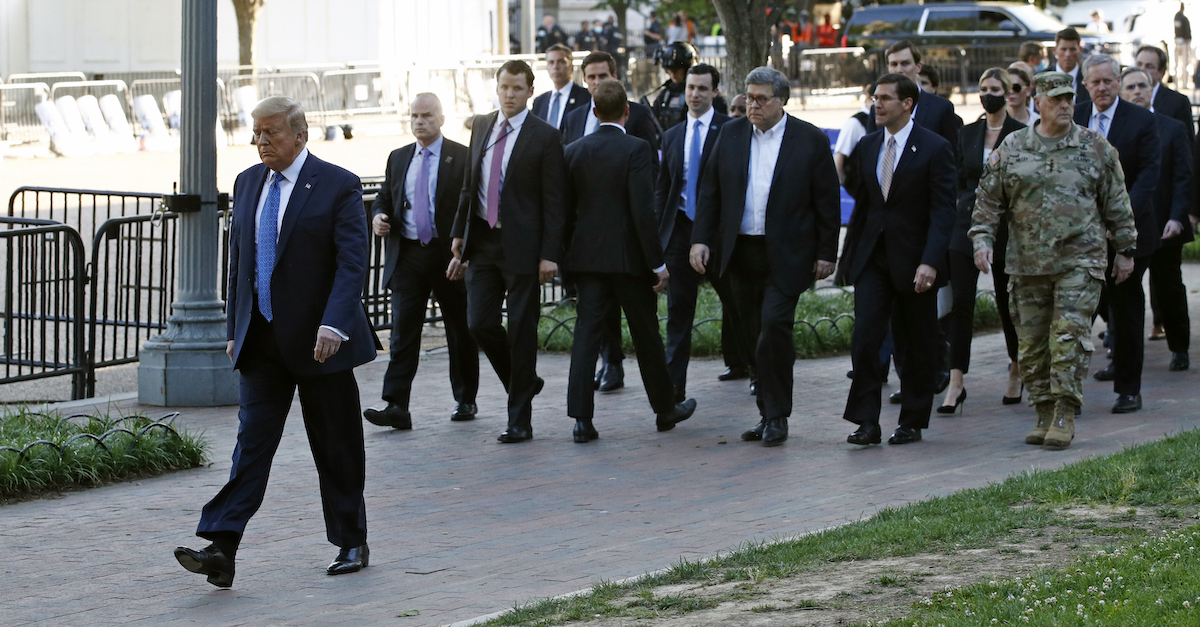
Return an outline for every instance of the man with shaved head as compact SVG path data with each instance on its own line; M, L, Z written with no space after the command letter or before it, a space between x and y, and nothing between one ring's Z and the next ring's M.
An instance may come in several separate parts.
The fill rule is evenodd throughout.
M437 301L445 329L448 347L451 388L456 404L450 420L467 422L476 416L476 395L479 384L479 350L467 327L465 284L451 280L445 274L451 258L450 236L469 157L468 148L442 136L441 128L445 120L439 98L431 93L421 93L411 102L410 125L416 142L393 151L388 158L385 181L373 205L372 231L387 242L383 281L392 292L391 360L384 378L382 397L388 404L383 410L367 409L363 416L372 424L402 430L413 428L409 407L412 384L418 366L421 335L431 291Z

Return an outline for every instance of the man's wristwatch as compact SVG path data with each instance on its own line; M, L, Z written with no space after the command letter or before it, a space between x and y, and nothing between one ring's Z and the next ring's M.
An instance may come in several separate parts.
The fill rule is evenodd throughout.
M1136 247L1132 246L1118 252L1119 255L1131 258L1136 254Z

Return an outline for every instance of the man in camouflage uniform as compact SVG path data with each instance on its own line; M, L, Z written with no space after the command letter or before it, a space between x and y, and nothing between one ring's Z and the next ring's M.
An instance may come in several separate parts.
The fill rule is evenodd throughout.
M1137 242L1133 216L1116 150L1099 134L1072 122L1074 92L1070 75L1060 72L1045 72L1036 76L1038 106L1043 118L1033 126L1012 133L990 157L981 179L970 235L974 243L976 265L987 274L993 261L993 239L1001 220L1008 220L1010 236L1005 259L1010 277L1010 302L1019 342L1018 360L1031 403L1037 410L1037 426L1026 436L1026 443L1064 449L1073 440L1075 410L1082 405L1082 380L1092 353L1091 321L1099 300L1107 263L1106 232L1111 233L1116 250L1115 273L1117 283L1127 279L1133 268L1131 252Z

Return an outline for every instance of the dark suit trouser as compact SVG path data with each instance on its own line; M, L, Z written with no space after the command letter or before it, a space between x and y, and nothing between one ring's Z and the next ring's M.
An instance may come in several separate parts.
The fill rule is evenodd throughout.
M1109 312L1109 327L1113 334L1114 392L1120 395L1139 395L1144 356L1145 296L1143 285L1143 278L1149 263L1149 257L1134 258L1134 270L1126 280L1117 284L1110 273L1106 278ZM1110 253L1110 268L1113 268L1113 258Z
M1188 309L1186 288L1182 280L1180 264L1183 242L1165 244L1151 255L1148 266L1150 281L1151 300L1154 305L1156 323L1161 322L1165 335L1170 352L1187 352L1190 345L1190 322Z
M992 271L996 304L1005 340L1007 352L1012 363L1016 363L1018 355L1018 339L1010 308L1009 289L1009 276L1006 271L1005 254L1008 239L1007 222L1003 220L995 239Z
M412 383L418 367L421 337L427 311L426 307L432 291L438 303L445 330L449 356L449 372L454 400L460 403L474 403L479 385L479 350L468 329L466 288L462 282L448 280L445 273L449 258L449 244L440 239L433 239L428 246L421 246L419 242L401 238L395 267L390 282L393 326L390 346L391 360L384 376L382 399L408 410Z
M536 274L516 274L501 268L503 256L499 229L490 229L481 219L471 218L476 221L472 226L473 251L465 278L467 294L467 321L472 336L488 358L508 393L508 426L524 429L531 428L531 403L536 391L537 328L540 315L540 283ZM505 329L502 315L506 302L508 325Z
M623 336L621 328L621 308L613 301L605 313L602 323L602 334L599 356L603 364L614 363L620 364L625 356L623 352Z
M973 257L960 252L949 251L949 276L953 297L952 311L943 319L950 345L950 368L960 370L965 374L969 369L977 285L979 270L974 264Z
M855 283L855 320L851 351L854 375L843 419L856 424L878 425L880 420L882 382L887 371L879 363L879 350L888 331L890 319L897 353L905 367L900 373L903 395L898 426L909 428L927 428L933 403L934 381L938 366L936 356L939 339L937 313L936 288L917 295L912 289L896 290L884 252L881 236L875 250ZM907 284L911 277L904 277Z
M258 312L256 305L241 355L239 403L239 429L229 481L203 509L196 535L212 540L234 533L240 538L248 522L261 505L266 489L273 457L279 445L295 390L299 390L303 419L317 470L328 541L340 547L356 547L365 543L367 532L363 494L365 478L365 455L358 387L352 370L312 377L297 377L281 358L271 325Z
M677 211L677 218L664 255L670 276L667 288L668 311L666 352L668 369L676 389L685 391L699 285L705 278L709 278L722 303L721 343L724 360L728 368L748 367L740 331L741 321L737 313L729 276L718 277L715 262L711 273L700 275L691 267L689 259L693 224L682 211Z
M767 254L765 237L739 235L729 261L729 271L732 275L732 284L747 338L753 337L754 355L753 361L758 379L756 400L761 416L768 419L789 417L792 411L794 352L793 335L795 311L799 295L787 295L777 288Z
M674 406L674 392L667 366L657 318L657 298L650 277L621 274L574 273L578 293L577 310L568 387L567 414L575 419L592 420L594 410L593 367L600 349L601 326L613 303L624 310L634 345L640 371L651 406L656 414L670 411Z

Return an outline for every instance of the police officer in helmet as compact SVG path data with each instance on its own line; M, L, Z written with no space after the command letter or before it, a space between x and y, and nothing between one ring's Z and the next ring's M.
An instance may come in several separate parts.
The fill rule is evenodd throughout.
M664 131L681 122L686 117L687 107L685 99L685 84L687 72L697 62L698 54L696 48L690 43L683 41L677 41L659 50L656 61L669 73L669 78L660 88L651 106L648 97L643 97L644 104L650 106L657 120ZM719 95L714 99L713 106L719 113L727 114L727 106L724 98Z

